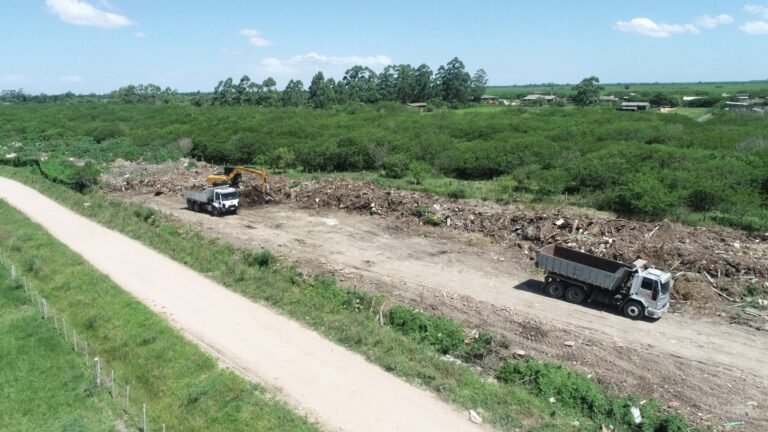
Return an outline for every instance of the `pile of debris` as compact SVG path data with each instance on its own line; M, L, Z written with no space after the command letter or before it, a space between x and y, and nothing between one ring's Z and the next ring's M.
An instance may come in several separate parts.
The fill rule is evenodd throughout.
M629 262L639 257L682 278L690 280L689 289L678 290L679 300L709 302L711 298L753 284L768 292L764 284L768 274L768 237L724 228L690 227L668 221L650 223L600 216L580 209L560 208L543 211L530 210L516 205L503 205L477 200L454 199L430 194L385 188L370 182L325 178L300 181L277 175L270 175L268 195L263 195L256 187L255 179L244 175L241 185L241 202L245 207L269 203L292 202L308 208L329 208L399 219L404 227L426 223L424 215L428 213L430 225L441 225L440 229L449 229L480 233L510 247L517 247L532 260L539 248L552 243L558 243L622 262ZM110 191L161 194L179 194L183 187L203 187L207 176L218 172L214 166L199 162L191 169L188 161L182 161L148 168L117 162L112 172L104 178ZM714 289L699 290L698 285Z

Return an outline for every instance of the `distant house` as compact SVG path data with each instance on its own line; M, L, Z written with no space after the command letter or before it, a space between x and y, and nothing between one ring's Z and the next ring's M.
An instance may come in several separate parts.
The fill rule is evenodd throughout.
M750 112L754 113L763 114L764 110L763 107L758 105L747 102L726 102L723 110L732 111Z
M621 100L617 97L613 95L609 95L605 96L600 96L599 99L600 102L612 103L616 103L620 101Z
M427 103L423 102L414 102L410 103L407 103L407 106L414 108L425 108L427 107Z
M740 103L741 102L748 102L750 99L750 95L748 94L738 94L737 97Z
M533 94L528 95L522 99L524 102L528 102L535 101L541 99L545 100L546 102L551 103L558 101L558 97L554 95L550 94L551 95L546 95L539 93L535 93Z
M649 102L623 102L617 109L621 111L634 111L632 112L640 111L644 111L651 107Z
M487 104L499 104L499 99L501 99L497 96L489 95L482 95L480 98L481 102Z
M683 96L682 100L684 103L703 98L702 96Z

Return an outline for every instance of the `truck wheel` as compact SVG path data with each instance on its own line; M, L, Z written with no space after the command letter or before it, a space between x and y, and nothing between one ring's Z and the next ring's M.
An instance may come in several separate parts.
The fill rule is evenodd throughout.
M200 211L200 207L199 203L195 201L194 203L193 201L193 211L198 212Z
M194 210L194 204L192 200L190 199L186 199L187 209L192 210Z
M585 290L581 287L576 285L571 285L566 288L565 295L565 300L571 303L578 304L582 303L586 299L586 294Z
M547 295L554 298L562 298L564 294L564 287L562 283L558 281L554 281L547 284L544 288Z
M641 319L645 313L644 307L641 303L634 301L629 301L623 306L622 310L624 315L629 318L635 320Z

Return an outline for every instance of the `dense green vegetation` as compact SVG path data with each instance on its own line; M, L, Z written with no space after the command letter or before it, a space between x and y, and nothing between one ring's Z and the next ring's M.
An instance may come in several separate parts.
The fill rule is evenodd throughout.
M12 281L6 268L0 264L0 417L2 430L25 431L45 430L56 431L104 431L113 430L112 424L123 415L105 392L98 391L94 383L93 374L87 369L83 359L72 352L71 346L58 336L49 321L43 321L36 307L32 306L19 281Z
M20 179L76 211L139 240L161 252L203 273L250 298L267 303L322 333L330 339L359 352L372 362L395 374L432 390L448 401L468 409L482 410L484 419L505 430L525 424L533 431L561 431L577 420L586 429L599 427L600 422L609 421L620 431L656 431L675 430L632 425L625 416L632 398L617 399L588 379L579 377L593 384L602 398L618 408L615 414L590 412L571 402L552 404L545 395L512 380L495 383L480 375L472 368L441 359L439 355L449 353L468 362L480 361L505 342L483 332L472 343L465 343L466 334L462 325L452 320L397 306L378 316L388 302L385 298L338 286L334 279L322 276L306 278L293 268L282 265L269 253L240 250L214 240L206 240L192 227L174 224L171 219L149 208L109 199L98 193L83 195L50 183L35 174L18 169L0 167L0 175ZM648 405L648 415L660 416L657 405Z
M768 193L768 123L760 116L715 111L709 121L699 122L686 115L618 112L610 108L504 108L491 111L440 110L423 114L398 104L382 103L373 105L350 104L326 110L280 108L164 106L103 104L0 106L0 153L17 153L20 158L49 154L52 159L74 157L108 162L117 158L153 161L177 158L185 154L215 162L264 164L272 168L297 168L312 172L379 170L391 178L407 175L415 166L423 178L438 175L467 180L502 179L511 199L523 193L538 201L559 200L562 195L576 196L584 204L630 216L700 221L707 219L752 230L766 229L768 221L765 204Z
M90 344L91 352L101 356L115 372L119 382L130 385L132 405L129 427L136 426L141 403L146 402L149 407L148 419L156 431L162 422L171 430L198 431L313 431L320 430L267 394L265 389L220 368L215 360L185 339L167 323L35 224L4 202L0 202L0 249L15 263L27 279L79 336ZM40 329L40 319L35 309L20 305L23 289L10 287L4 281L0 295L0 393L0 416L3 430L110 430L108 404L98 401L110 396L93 385L92 372L87 372L81 356L75 356L47 323ZM58 185L58 193L70 191Z

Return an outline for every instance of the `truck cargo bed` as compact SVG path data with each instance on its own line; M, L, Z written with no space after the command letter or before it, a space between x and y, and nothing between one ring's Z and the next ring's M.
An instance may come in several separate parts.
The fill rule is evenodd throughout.
M630 274L630 270L625 264L554 244L541 249L537 255L536 266L555 274L612 291L618 288Z

